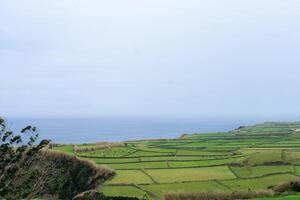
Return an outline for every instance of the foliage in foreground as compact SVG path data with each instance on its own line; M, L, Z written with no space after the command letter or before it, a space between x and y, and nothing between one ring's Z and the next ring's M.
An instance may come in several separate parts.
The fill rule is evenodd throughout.
M90 161L78 159L77 157L71 156L64 153L56 152L47 149L49 142L48 140L42 140L39 144L35 144L38 138L35 127L28 126L21 130L20 134L15 134L11 131L8 131L4 120L0 118L0 199L31 199L37 197L42 197L48 199L71 199L78 194L88 190L97 188L101 182L111 177L113 173L110 169L103 167L99 167Z
M25 167L29 166L33 163L34 159L33 159L40 151L43 148L50 142L46 140L42 140L38 145L35 145L38 135L36 131L36 127L28 126L22 129L20 133L16 135L11 131L7 130L7 127L4 119L0 118L0 158L1 156L0 165L0 197L11 198L18 198L14 196L20 195L20 197L25 195L30 196L30 193L24 194L16 187L18 177L25 175L23 169ZM24 139L21 135L25 135L25 142Z

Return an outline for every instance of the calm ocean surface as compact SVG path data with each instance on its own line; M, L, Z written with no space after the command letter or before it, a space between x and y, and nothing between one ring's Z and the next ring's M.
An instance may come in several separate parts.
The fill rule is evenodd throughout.
M120 118L109 118L104 118L25 118L7 118L8 125L10 129L15 131L27 125L33 125L38 127L40 139L50 139L57 143L81 143L103 141L119 141L137 139L162 138L176 138L185 133L202 133L224 131L231 130L241 125L249 125L262 122L262 120L254 119L203 119L171 118Z

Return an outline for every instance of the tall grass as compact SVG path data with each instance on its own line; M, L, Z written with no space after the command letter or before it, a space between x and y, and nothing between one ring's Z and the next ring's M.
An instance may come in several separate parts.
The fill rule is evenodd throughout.
M181 192L173 193L168 193L164 195L165 200L229 200L246 199L260 197L270 197L274 195L274 192L271 190L264 190L254 191L248 190L250 191L243 191L223 192L216 192L218 191L212 192L203 192L189 193Z

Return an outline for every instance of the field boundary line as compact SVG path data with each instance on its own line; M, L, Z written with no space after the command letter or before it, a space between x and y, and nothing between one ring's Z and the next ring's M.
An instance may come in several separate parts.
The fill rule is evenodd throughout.
M141 169L141 172L145 174L145 175L151 179L154 184L158 184L158 182L149 174L143 169Z
M176 157L178 153L179 149L176 149L174 157L175 156Z
M293 173L298 176L296 173L296 165L292 165L293 169Z
M170 168L165 168L167 167L163 168L161 167L153 168L148 168L144 167L144 169L151 170L163 170L178 169L182 169L197 168L202 168L215 167L224 166L228 166L227 162L226 164L213 165L201 166L197 166L181 167L171 167L170 165ZM117 170L139 170L143 168L123 168L121 169L114 169ZM96 164L98 164L97 162Z
M168 168L170 168L170 165L168 160L164 161L166 162Z
M134 150L134 151L124 155L124 156L121 157L126 157L131 155L137 152L137 150ZM132 149L132 150L134 149L130 148L128 149Z
M242 178L230 167L232 166L228 166L229 169L236 178Z
M287 150L286 149L282 149L281 152L281 160L284 161L286 160L285 156L286 157L285 155Z
M135 156L129 157L131 156L121 157L104 157L94 156L78 155L79 154L75 155L78 157L89 158L106 159L122 159L137 158L137 159L141 157L159 157L175 157L174 155L162 155L140 156ZM199 155L191 154L193 155L187 154L185 155L176 155L176 157L206 157L210 157L225 156L225 155ZM231 156L227 155L226 155L225 160L227 158L234 158L245 157L244 155L240 154L239 155L230 157ZM216 158L219 160L223 159L225 158ZM208 159L206 160L210 160L212 159Z
M133 186L136 187L136 188L141 190L148 194L150 196L154 199L160 200L158 199L160 199L156 194L152 192L147 190L148 189L143 188L138 185L133 184L135 185Z
M250 177L242 177L236 178L241 180L252 179L263 178L271 176L280 175L284 175L284 174L288 175L287 174L296 176L298 175L296 175L292 172L278 172L274 173L264 174L260 176Z
M163 170L174 169L181 169L198 168L205 168L212 167L227 166L228 168L228 163L224 163L224 164L205 165L199 166L188 166L178 167L174 167L170 166L169 168L163 167L143 167L144 169L151 170L161 170L165 169ZM120 169L115 169L118 170L139 170L142 168L118 168ZM270 166L279 166L277 165L267 165ZM163 164L166 161L162 161ZM96 161L96 164L100 164L102 163L97 163ZM263 166L265 165L260 165Z
M229 159L236 158L241 158L246 156L237 156L235 157L231 157L219 158L203 159L195 160L197 159L193 160L173 160L169 159L161 160L148 160L134 161L118 162L101 162L102 165L103 164L125 164L142 163L146 163L163 162L167 161L172 162L188 162L205 161L217 161ZM137 157L137 159L144 158L142 157ZM174 157L176 156L172 156L170 157ZM100 163L100 162L96 162L99 163Z
M230 190L231 191L233 190L227 185L223 183L219 180L216 179L214 180L213 181L222 186Z

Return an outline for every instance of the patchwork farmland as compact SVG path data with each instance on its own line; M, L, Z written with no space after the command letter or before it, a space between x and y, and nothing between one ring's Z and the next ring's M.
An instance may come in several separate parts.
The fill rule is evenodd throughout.
M105 165L115 170L116 174L112 179L104 183L100 189L106 196L117 196L136 197L140 199L163 199L165 193L172 192L230 191L241 190L257 190L271 188L282 182L297 180L300 175L300 123L269 123L243 127L228 132L220 133L194 134L186 134L177 139L167 139L128 141L116 144L103 143L68 145L55 145L53 149L73 154L83 159L92 160L100 165Z

